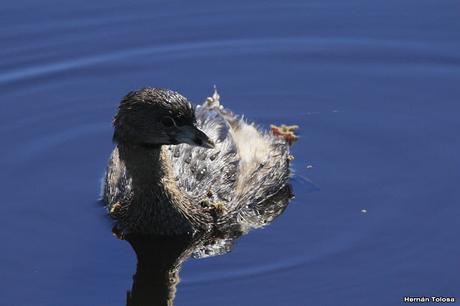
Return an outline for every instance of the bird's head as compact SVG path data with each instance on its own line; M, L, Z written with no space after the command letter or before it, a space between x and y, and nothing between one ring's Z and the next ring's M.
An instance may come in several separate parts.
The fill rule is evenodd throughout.
M137 91L131 92L123 98L113 122L114 126L114 141L118 143L133 144L146 146L171 145L183 143L208 148L213 148L214 144L205 133L200 130L196 125L195 112L190 102L184 97L178 93L173 91L163 89L151 88L147 88Z

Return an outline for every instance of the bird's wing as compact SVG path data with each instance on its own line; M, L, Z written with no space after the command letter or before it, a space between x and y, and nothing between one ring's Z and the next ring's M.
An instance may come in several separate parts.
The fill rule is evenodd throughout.
M129 175L123 162L120 160L118 146L113 151L110 157L107 168L104 181L102 199L107 205L110 210L114 204L118 204L123 205L128 202L133 196L132 183L132 179Z
M210 205L216 205L224 210L221 214L231 218L232 212L248 209L263 202L268 198L273 196L286 186L289 178L288 144L282 139L257 128L254 124L250 124L223 107L219 102L219 95L215 92L214 96L196 109L197 126L216 143L215 149L207 149L183 144L176 146L170 146L173 169L179 188L186 193L199 204ZM230 214L225 214L226 210Z
M236 146L231 135L231 128L229 123L218 109L213 109L204 105L197 107L196 112L197 125L211 140L215 142L215 148L210 149L184 144L169 146L173 171L178 187L199 205L205 206L208 205L223 204L223 208L229 208L230 203L234 201L239 163L239 159Z

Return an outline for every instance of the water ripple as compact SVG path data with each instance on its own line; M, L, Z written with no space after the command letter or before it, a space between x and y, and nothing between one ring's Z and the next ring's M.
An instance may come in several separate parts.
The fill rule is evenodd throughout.
M445 66L451 69L459 66L460 60L457 54L443 54L440 47L433 44L429 45L422 43L397 41L344 39L295 37L282 38L234 39L180 43L157 46L144 46L98 54L44 65L37 65L5 72L0 75L0 86L8 85L20 81L58 74L66 71L77 70L108 62L115 62L127 58L151 55L156 60L187 58L200 56L227 55L237 56L242 54L246 55L251 54L263 55L284 53L304 55L306 59L344 61L349 63L370 61L375 62L383 61L386 65L394 63L403 64L420 64L436 66Z
M348 253L353 253L363 242L372 240L372 235L364 232L358 234L350 232L348 233L343 233L332 241L319 252L311 252L305 253L300 256L294 257L290 255L282 258L282 261L271 263L264 265L245 266L240 270L234 270L223 273L221 271L217 274L211 274L194 277L190 279L184 279L183 283L188 286L192 286L205 283L216 282L220 282L271 275L292 270L299 271L304 267L319 264L324 261L328 261L335 260Z
M225 275L219 274L219 276L212 275L212 276L195 277L191 279L187 279L183 280L183 284L187 286L191 286L199 284L214 282L220 282L240 279L249 277L253 278L258 276L269 275L298 268L306 264L308 260L305 258L298 258L292 259L291 257L290 261L286 261L274 263L268 265L262 266L256 266L246 267L242 270L227 272Z

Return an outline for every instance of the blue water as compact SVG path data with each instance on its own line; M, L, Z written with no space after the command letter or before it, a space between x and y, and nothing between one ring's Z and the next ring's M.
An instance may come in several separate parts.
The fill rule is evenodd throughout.
M165 87L179 91L197 104L204 100L217 83L224 105L267 127L271 123L294 123L300 125L301 138L293 148L295 176L293 186L296 196L283 215L265 229L256 230L238 240L231 254L184 262L174 305L374 305L400 305L404 296L453 296L460 300L460 243L457 236L460 224L460 118L460 4L457 0L315 1L107 1L6 1L0 11L0 181L2 200L0 218L0 305L31 305L124 305L136 268L136 255L127 243L113 238L110 226L98 201L100 181L113 144L111 121L120 98L129 91L146 86ZM313 193L303 177L312 181L319 189Z

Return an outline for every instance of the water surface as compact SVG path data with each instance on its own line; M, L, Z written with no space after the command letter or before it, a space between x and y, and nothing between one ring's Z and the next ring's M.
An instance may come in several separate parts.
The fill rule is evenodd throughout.
M295 176L293 182L296 197L282 216L266 229L254 231L238 240L231 254L185 262L175 301L177 305L344 305L399 305L403 296L460 296L460 244L456 236L459 228L460 132L460 25L458 1L451 0L361 1L193 1L91 1L3 1L0 13L0 157L0 183L2 192L0 278L1 305L124 305L136 268L136 255L126 242L115 239L98 201L100 180L111 148L111 120L121 96L144 85L175 89L199 104L217 83L224 105L265 126L274 123L295 123L301 126L301 139L293 148ZM314 192L303 178L312 180L320 189Z

